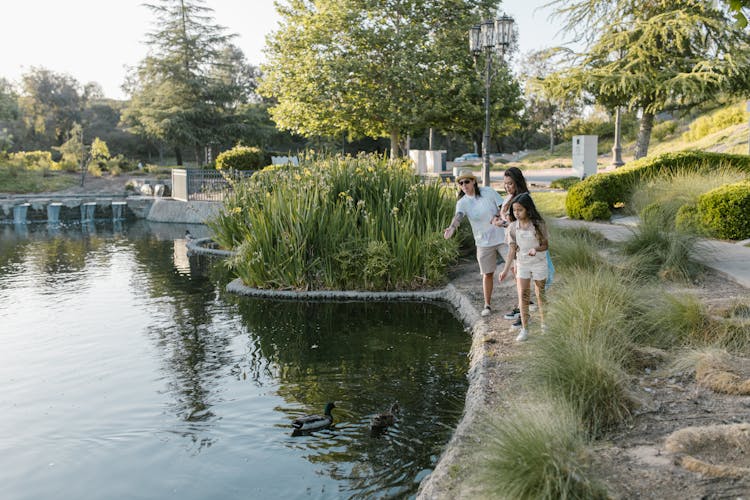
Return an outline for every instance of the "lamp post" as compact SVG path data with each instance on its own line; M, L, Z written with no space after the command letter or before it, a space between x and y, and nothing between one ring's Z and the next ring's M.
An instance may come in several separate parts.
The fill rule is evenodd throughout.
M619 105L616 108L615 122L615 126L614 143L612 150L613 155L612 166L617 167L624 165L621 155L621 109Z
M492 76L492 59L495 54L499 55L501 62L512 40L514 19L508 16L504 15L495 20L486 20L470 29L469 36L470 49L476 64L480 55L485 53L485 125L482 149L482 183L485 187L490 185L490 164L489 153L490 131L490 91Z

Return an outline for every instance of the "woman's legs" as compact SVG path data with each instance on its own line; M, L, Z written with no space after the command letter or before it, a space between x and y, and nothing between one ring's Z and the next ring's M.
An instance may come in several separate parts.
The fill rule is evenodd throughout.
M491 303L491 299L493 290L494 282L494 273L487 273L483 275L483 291L485 306L489 306Z

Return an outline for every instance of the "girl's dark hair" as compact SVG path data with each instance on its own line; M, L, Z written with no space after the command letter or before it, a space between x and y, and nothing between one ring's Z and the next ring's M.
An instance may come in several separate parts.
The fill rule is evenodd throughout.
M511 167L504 171L504 176L508 176L513 180L516 185L516 194L527 193L529 192L526 182L522 172L519 168L515 167Z
M510 202L510 208L508 212L509 219L512 221L516 221L517 219L514 214L513 205L517 203L521 205L525 208L529 218L534 226L537 239L541 244L546 242L544 235L540 228L545 222L543 218L537 209L529 192L524 192L513 197Z

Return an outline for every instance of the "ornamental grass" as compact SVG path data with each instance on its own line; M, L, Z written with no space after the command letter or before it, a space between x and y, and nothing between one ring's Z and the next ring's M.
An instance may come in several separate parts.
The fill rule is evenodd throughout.
M504 416L488 419L486 426L486 436L482 437L486 457L481 463L482 487L487 498L527 499L586 499L607 498L604 488L591 477L586 435L580 424L580 419L575 410L562 401L551 400L544 403L532 404L514 409Z
M421 182L407 162L391 161L379 155L317 157L309 154L297 165L269 167L234 185L233 193L225 199L223 211L209 224L216 242L237 252L229 264L246 285L259 288L310 290L340 289L359 290L409 290L442 285L446 280L446 268L457 260L460 238L445 240L442 235L454 212L456 192L442 182Z

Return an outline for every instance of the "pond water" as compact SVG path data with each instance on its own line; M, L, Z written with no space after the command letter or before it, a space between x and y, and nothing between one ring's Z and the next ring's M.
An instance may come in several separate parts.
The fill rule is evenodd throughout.
M229 277L220 262L186 256L183 226L140 222L51 228L45 225L0 226L0 495L4 499L70 499L345 498L410 497L431 470L461 415L467 384L469 337L446 306L414 303L317 303L250 299L223 292ZM291 436L291 420L306 413L322 413L326 401L336 402L334 427L305 436ZM383 435L370 435L369 420L396 400L402 408L399 421Z

